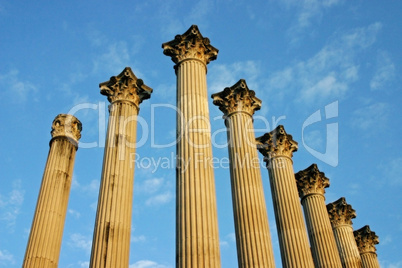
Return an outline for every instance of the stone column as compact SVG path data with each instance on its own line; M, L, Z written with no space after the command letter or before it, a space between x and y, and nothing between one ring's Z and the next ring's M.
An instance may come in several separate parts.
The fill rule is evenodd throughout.
M291 136L286 133L283 126L279 125L276 129L266 134L261 137L257 138L258 148L263 155L268 168L273 202L283 267L306 267L310 268L314 266L309 244L296 184L292 159L293 152L297 150L298 146Z
M379 239L375 232L371 231L369 226L367 225L356 231L354 231L354 234L358 249L361 257L362 263L363 268L380 268L379 262L377 258L376 249L375 245L379 243Z
M210 45L209 39L202 36L197 26L193 25L182 35L177 35L173 41L162 44L164 54L170 56L175 65L177 80L177 106L178 110L177 121L177 149L176 193L176 267L220 267L220 257L217 212L212 157L211 135L208 104L206 75L208 62L217 58L218 50Z
M347 268L361 268L362 266L361 258L357 247L355 239L353 234L352 219L356 217L356 213L354 209L352 209L351 205L347 204L345 198L343 197L336 201L327 205L327 209L329 217L333 230L338 249L342 263L342 267Z
M137 79L131 69L127 67L117 76L111 77L109 81L100 84L101 94L106 95L109 102L109 120L106 139L100 188L94 233L90 263L90 267L129 267L129 253L132 209L134 174L133 156L135 152L137 117L139 110L139 104L144 100L150 98L152 89L145 85L141 79Z
M58 267L58 263L67 208L71 183L72 179L75 156L78 146L78 141L81 136L82 125L78 119L71 115L64 114L60 114L53 120L51 135L50 148L43 176L36 208L24 260L22 267L42 267L40 268Z
M312 254L314 262L316 268L342 267L341 261L329 218L325 203L325 188L329 187L329 180L322 171L321 173L316 164L313 164L306 169L295 174L297 186L303 207L310 241Z
M238 259L239 267L275 267L272 245L260 169L256 148L253 124L253 115L255 110L259 110L261 106L261 100L255 97L255 92L248 89L246 82L241 80L230 88L226 88L221 92L212 95L213 102L224 113L225 123L227 128L231 181L232 195Z

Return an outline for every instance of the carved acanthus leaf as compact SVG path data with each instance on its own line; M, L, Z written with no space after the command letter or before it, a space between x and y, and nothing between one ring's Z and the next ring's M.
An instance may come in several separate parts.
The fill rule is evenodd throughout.
M297 151L298 147L298 142L294 141L291 135L287 134L283 126L284 125L279 125L276 129L256 139L258 149L263 156L265 161L268 162L272 158L278 156L286 156L291 158L293 156L293 152Z
M333 227L344 224L352 225L352 219L357 217L356 216L356 212L352 207L351 205L347 204L346 200L343 196L341 198L334 202L327 204L327 209L330 220Z
M329 180L322 171L320 172L316 164L312 164L310 167L295 174L295 177L300 198L302 198L307 195L317 193L315 194L320 194L325 195L325 188L329 187Z
M255 111L260 109L262 101L255 96L255 92L249 89L244 79L240 79L236 84L231 87L226 88L222 91L218 93L212 94L213 103L218 106L221 111L226 115L228 115L234 112L241 111L249 113L251 115L253 115Z
M379 239L375 232L371 231L369 226L367 225L353 232L356 240L357 246L359 250L360 254L367 253L375 253L376 249L375 245L379 243Z
M53 139L54 138L60 136L62 136L67 137L73 139L76 143L81 137L82 125L80 121L75 117L71 115L67 114L58 114L53 121L52 126L51 134Z
M149 87L144 84L142 80L137 78L129 67L127 67L117 76L111 77L109 81L104 82L99 85L100 89L100 93L107 96L108 101L112 103L112 102L120 100L124 100L132 102L138 107L141 102L146 99L149 99L151 94L153 90Z
M177 64L183 60L192 58L194 59L198 59L207 64L211 61L217 59L218 50L210 44L210 40L202 36L197 26L193 25L182 35L176 35L175 39L171 41L162 44L163 52L166 55L171 57L173 62Z

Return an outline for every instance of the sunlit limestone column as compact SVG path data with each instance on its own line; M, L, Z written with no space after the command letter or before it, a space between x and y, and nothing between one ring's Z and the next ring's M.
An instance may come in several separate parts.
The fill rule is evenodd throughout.
M293 153L298 147L297 143L292 138L292 136L287 134L283 126L279 125L276 129L266 134L261 137L257 138L258 148L263 155L268 168L273 202L279 240L282 262L283 267L293 267L295 268L306 267L310 268L314 266L307 235L294 174L292 157Z
M295 174L296 181L303 208L309 236L314 263L316 268L342 267L341 261L332 229L325 203L325 188L329 187L329 180L322 171L321 173L316 164L313 164L306 169Z
M255 92L248 89L246 82L241 80L233 86L223 91L212 95L213 102L224 113L225 123L227 128L232 194L238 259L239 267L260 267L262 268L275 267L267 214L260 169L256 147L254 130L252 117L255 111L261 109L261 100L255 97Z
M377 258L376 249L375 245L379 243L379 239L375 232L371 231L369 226L367 225L355 231L354 230L354 234L358 249L361 257L363 268L380 268L379 262Z
M71 115L63 114L59 114L54 120L52 126L50 146L48 157L43 176L36 208L24 260L23 267L38 267L45 268L58 266L58 262L60 251L65 220L73 171L75 156L78 146L78 141L81 136L82 125L78 119Z
M130 230L131 226L134 174L134 164L132 160L135 153L137 118L140 103L144 100L149 98L152 90L133 74L131 69L127 67L117 76L111 77L109 81L100 84L101 94L106 95L109 102L109 120L105 148L102 173L92 248L90 263L90 267L129 267Z
M209 116L206 78L207 64L211 61L216 59L218 50L210 45L209 39L202 36L197 26L193 25L182 35L177 35L173 41L162 44L165 55L170 56L175 65L177 80L177 106L178 110L177 121L177 149L176 190L176 267L220 267L220 257L217 212L212 157L211 134Z
M343 197L336 201L327 205L327 209L329 217L333 230L338 249L342 263L342 267L347 268L361 268L362 266L361 258L357 247L355 239L353 234L352 219L356 217L356 213L354 209L352 209L351 205L347 204L345 198Z

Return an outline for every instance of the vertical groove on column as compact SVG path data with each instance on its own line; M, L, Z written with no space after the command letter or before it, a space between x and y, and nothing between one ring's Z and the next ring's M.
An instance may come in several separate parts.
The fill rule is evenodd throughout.
M199 31L197 26L193 25L182 35L177 35L174 40L162 44L164 54L170 56L175 65L177 80L177 107L179 111L177 118L177 130L178 136L177 153L176 188L181 190L177 191L176 204L176 268L190 267L195 268L220 267L220 253L214 176L212 164L212 155L211 136L207 98L206 67L209 62L217 58L218 50L211 45L209 39L203 37Z
M244 268L258 267L265 268L275 266L264 193L263 188L260 170L260 166L255 164L258 160L254 134L254 129L252 125L252 118L254 111L260 109L262 101L255 97L254 91L248 89L245 80L241 79L233 86L211 96L215 105L224 113L225 123L227 127L227 131L231 184L232 199L238 260L239 267Z
M378 260L378 259L375 253L365 253L361 255L362 263L364 268L379 268L380 266Z
M325 195L325 189L330 185L329 180L324 173L319 170L316 164L312 164L311 166L295 174L296 184L304 211L310 241L313 260L316 268L341 268L342 266L334 236L326 207L324 193Z
M178 108L184 118L177 121L180 123L182 134L177 146L178 157L182 166L177 174L177 187L181 189L178 193L177 201L178 225L177 229L178 235L177 251L184 261L179 256L177 262L178 267L220 267L219 242L217 228L216 203L213 173L211 164L212 152L210 141L210 132L208 108L205 104L206 100L205 66L197 61L188 60L180 64L177 69L178 75ZM183 245L186 250L183 253ZM186 235L182 236L183 231Z
M106 95L111 104L109 106L109 119L103 163L96 218L90 263L90 267L100 268L105 267L128 267L129 263L130 243L131 224L134 178L134 170L135 164L131 162L135 152L136 140L137 118L140 103L144 100L149 98L152 90L136 77L130 68L126 67L120 75L114 76L108 81L100 84L101 94Z
M277 221L279 239L282 250L282 261L284 267L313 267L312 259L301 209L299 203L296 185L294 182L294 174L291 160L286 157L278 157L271 159L271 174L270 178L272 190L272 194L276 201L274 201Z
M52 126L52 139L50 143L50 148L43 176L33 221L23 265L23 267L57 267L60 251L65 219L67 210L70 188L72 179L73 169L76 151L78 147L78 141L81 136L80 133L82 127L80 122L74 117L70 115L60 114L54 120Z
M324 268L329 267L342 267L337 246L336 245L335 239L328 216L325 205L325 201L323 196L318 194L312 194L303 199L302 203L305 213L307 226L311 244L313 256L313 259L316 260L316 268L320 267Z
M357 248L354 238L353 233L353 228L349 225L340 225L334 228L333 229L338 248L343 267L348 268L361 268L362 266L360 255Z
M307 268L314 267L314 265L308 240L306 227L304 221L295 179L292 160L293 152L297 151L298 145L293 139L291 135L287 134L283 126L281 124L272 131L256 139L257 143L257 148L264 157L269 173L270 182L279 242L281 252L282 266L286 268L295 267L305 267Z

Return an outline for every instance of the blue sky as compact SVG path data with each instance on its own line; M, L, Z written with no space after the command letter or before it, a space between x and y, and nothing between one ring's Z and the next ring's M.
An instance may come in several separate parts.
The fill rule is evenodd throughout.
M99 93L98 84L121 72L127 65L154 90L150 99L141 104L138 140L134 193L130 268L174 268L175 254L175 174L174 163L175 111L175 77L172 61L162 53L161 44L184 32L193 24L197 24L202 34L211 39L211 44L220 50L217 60L208 65L208 93L212 94L232 85L242 78L263 102L261 110L255 113L256 136L262 135L281 123L300 145L293 158L295 173L315 163L330 179L331 186L326 190L326 202L332 202L343 196L358 213L353 225L356 230L367 224L381 238L376 250L382 267L392 268L402 267L400 252L402 245L402 158L399 148L401 144L401 94L402 33L400 13L402 6L400 1L285 0L277 1L209 0L199 1L8 1L0 0L0 95L2 102L0 157L0 267L21 267L49 147L51 122L58 113L74 113L83 123L81 146L77 154L60 258L59 267L88 267L102 163L107 116L107 99ZM222 267L237 267L227 152L222 112L209 101L214 146L213 152L218 161L215 172ZM280 267L280 257L267 170L263 166L261 170L277 266Z

